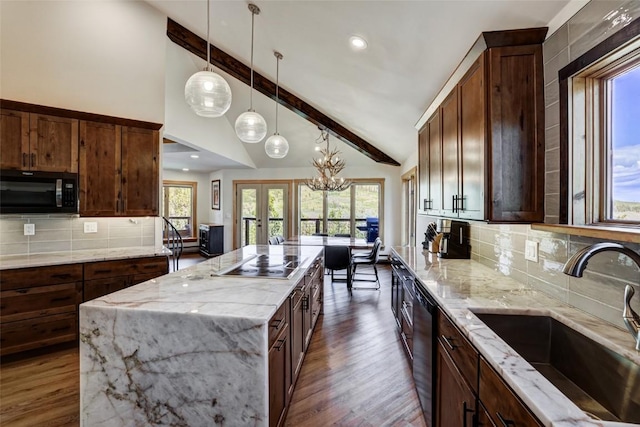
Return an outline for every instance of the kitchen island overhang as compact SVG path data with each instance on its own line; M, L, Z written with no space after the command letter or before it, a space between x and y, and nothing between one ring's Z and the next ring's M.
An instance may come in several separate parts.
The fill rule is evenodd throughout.
M218 257L181 271L167 275L80 305L81 426L166 425L269 425L269 366L268 351L269 321L304 276L307 270L322 252L322 247L250 246ZM262 278L218 275L223 271L255 254L282 255L297 255L304 260L290 278Z

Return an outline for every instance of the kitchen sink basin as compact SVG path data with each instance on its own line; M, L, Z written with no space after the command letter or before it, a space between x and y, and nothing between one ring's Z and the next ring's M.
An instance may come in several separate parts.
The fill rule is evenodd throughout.
M474 314L581 409L594 418L609 421L640 423L640 366L556 320L547 316L537 316L485 313Z

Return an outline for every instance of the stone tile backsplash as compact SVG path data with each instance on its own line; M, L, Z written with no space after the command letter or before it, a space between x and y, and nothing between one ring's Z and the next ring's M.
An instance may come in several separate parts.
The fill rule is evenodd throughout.
M622 318L624 287L628 284L635 286L636 295L640 295L640 271L628 257L615 252L603 252L591 258L582 278L573 278L562 273L562 269L567 259L581 248L602 241L597 239L534 230L528 225L504 224L498 225L481 222L471 222L470 235L472 250L472 259L554 298L589 313L621 328L625 328ZM539 242L538 259L536 263L524 259L525 240L531 240ZM435 219L419 214L417 224L417 235L423 240L427 224ZM627 247L640 253L640 244L622 243ZM634 309L640 313L640 297L636 297L632 302Z
M88 218L45 216L40 215L29 217L24 216L18 217L7 216L0 219L0 256L57 252L68 252L91 249L102 249L128 247L156 246L156 231L161 225L161 219L153 217L117 218ZM84 233L84 222L97 222L97 233ZM23 227L26 223L34 224L36 232L34 236L24 236Z

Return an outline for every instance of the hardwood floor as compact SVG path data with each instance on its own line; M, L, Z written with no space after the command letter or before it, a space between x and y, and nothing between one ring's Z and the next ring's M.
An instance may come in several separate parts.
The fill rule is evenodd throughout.
M403 353L390 308L390 272L388 267L380 267L382 287L380 291L356 290L349 296L344 282L331 283L330 276L325 276L325 303L324 314L319 320L293 396L286 422L286 426L412 426L421 427L425 425L411 378L411 371ZM4 358L0 367L0 425L4 427L72 427L79 426L79 383L78 348L72 347L16 360Z

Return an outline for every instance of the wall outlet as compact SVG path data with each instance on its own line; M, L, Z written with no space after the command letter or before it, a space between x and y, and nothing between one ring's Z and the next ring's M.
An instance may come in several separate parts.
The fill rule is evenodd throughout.
M30 236L35 235L35 224L27 223L29 224L24 224L24 235L26 236Z
M535 241L533 241L527 240L525 246L525 259L534 262L538 263L538 247L539 243Z
M84 233L97 233L98 231L98 226L97 222L84 222Z

